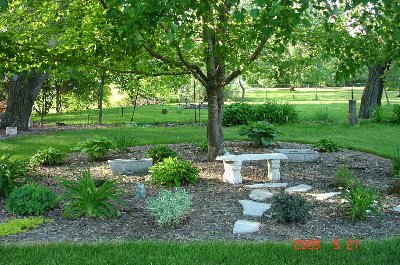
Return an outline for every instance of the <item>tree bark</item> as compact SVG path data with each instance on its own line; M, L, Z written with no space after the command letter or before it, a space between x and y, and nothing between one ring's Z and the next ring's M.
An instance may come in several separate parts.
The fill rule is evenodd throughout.
M57 83L56 85L56 89L55 87L56 91L56 113L60 113L61 111L62 105L61 90Z
M222 128L223 106L223 90L216 88L207 88L208 108L207 139L208 137L208 158L210 161L215 160L215 158L223 152L223 135Z
M238 78L238 83L242 91L242 103L245 103L245 88L242 83L240 74Z
M23 73L19 75L12 77L8 82L8 93L7 108L2 119L0 124L0 128L4 129L6 127L16 127L21 131L28 130L28 122L32 112L32 108L35 101L46 78L46 74L40 73Z
M369 119L371 116L373 110L376 106L380 106L383 92L384 82L384 76L385 72L389 69L391 63L387 63L383 65L379 64L369 67L369 71L367 83L362 95L360 108L359 117L365 119Z
M99 111L98 116L98 125L102 125L103 109L103 103L104 87L106 78L106 74L105 70L103 70L101 78L101 82L98 93L98 107Z

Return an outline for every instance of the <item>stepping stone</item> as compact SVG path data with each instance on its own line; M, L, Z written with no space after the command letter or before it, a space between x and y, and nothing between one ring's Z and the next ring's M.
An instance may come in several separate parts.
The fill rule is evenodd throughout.
M245 185L244 186L244 187L249 188L274 188L285 187L289 184L287 183L257 183L259 184Z
M316 197L316 200L322 200L320 201L325 200L331 198L337 195L341 194L341 192L327 192L329 193L314 194L310 194L315 197Z
M266 199L270 198L274 195L272 193L266 190L260 189L255 189L251 191L250 196L249 194L250 199L257 201L262 201Z
M310 186L305 184L301 184L296 186L295 186L285 189L286 192L306 192L311 190L313 188Z
M245 220L239 220L235 222L233 229L233 234L251 233L256 232L258 231L261 225L259 222L252 222Z
M271 208L271 204L262 203L256 202L249 200L239 200L239 202L243 207L243 215L246 215L256 217L261 217L265 211L266 211Z
M395 207L392 209L397 212L400 212L400 205L399 205Z

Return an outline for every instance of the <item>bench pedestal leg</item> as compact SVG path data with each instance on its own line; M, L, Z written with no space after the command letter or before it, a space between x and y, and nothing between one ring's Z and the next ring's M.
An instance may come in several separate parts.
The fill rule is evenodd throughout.
M242 183L241 172L240 173L241 169L242 163L241 161L224 161L224 173L223 178L224 182L226 182L234 184L238 184Z
M269 180L275 181L279 181L280 179L280 160L269 160L267 161L268 169L268 176L267 176Z

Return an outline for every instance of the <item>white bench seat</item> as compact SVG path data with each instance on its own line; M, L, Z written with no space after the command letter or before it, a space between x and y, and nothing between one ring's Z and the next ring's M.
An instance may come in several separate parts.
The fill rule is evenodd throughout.
M264 154L253 154L227 155L219 156L215 159L224 162L224 168L223 181L234 184L238 184L242 183L241 171L242 161L250 161L267 160L268 170L268 174L267 176L269 180L276 181L280 181L280 160L288 159L287 156L281 153L268 153Z

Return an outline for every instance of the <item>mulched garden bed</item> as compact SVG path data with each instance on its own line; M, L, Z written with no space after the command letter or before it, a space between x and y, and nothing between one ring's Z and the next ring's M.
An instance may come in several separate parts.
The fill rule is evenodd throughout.
M201 169L199 184L184 187L193 197L193 210L185 222L175 228L160 228L146 209L143 201L134 201L135 186L147 180L149 175L125 177L116 177L112 175L107 162L89 162L82 154L74 153L69 156L65 165L57 167L39 167L35 180L50 187L60 194L64 191L59 182L59 178L73 178L83 171L89 168L94 176L101 178L117 178L125 191L123 196L128 205L121 210L121 217L111 219L97 219L81 218L76 220L63 218L61 205L46 214L46 217L53 218L54 222L43 225L32 231L0 238L0 242L9 242L42 241L46 242L75 241L154 240L177 240L181 241L204 240L245 240L264 241L268 240L289 241L297 239L316 239L329 240L338 238L347 239L383 238L400 235L400 214L390 210L396 205L400 204L400 198L386 193L391 181L391 161L374 155L350 150L343 150L331 153L321 153L319 161L308 163L281 163L281 182L288 182L290 187L301 183L311 185L313 190L303 195L313 202L312 216L306 224L277 224L267 213L261 218L247 218L242 215L242 207L237 200L247 199L251 190L240 185L233 185L222 182L223 162L207 162L205 153L200 151L196 144L174 144L169 146L178 152L181 158L191 160L195 166ZM370 216L366 221L352 224L348 217L344 217L340 209L340 197L335 197L326 201L317 201L310 194L335 191L332 184L336 169L344 163L367 185L378 189L384 195L384 216L382 220L376 216ZM249 142L236 141L225 143L232 154L272 152L274 148L311 148L310 145L290 143L276 143L267 149L254 147ZM256 162L245 162L242 168L244 184L266 182L266 163L262 161ZM232 231L234 223L239 219L255 220L262 223L260 230L252 234L233 235ZM130 153L124 154L113 153L107 158L142 158L149 146L130 147ZM14 217L5 212L4 200L0 199L0 223ZM147 186L147 196L154 196L161 187ZM280 189L269 189L273 193L277 193Z

